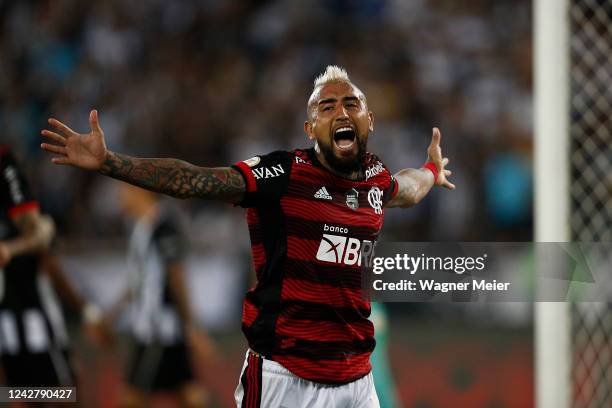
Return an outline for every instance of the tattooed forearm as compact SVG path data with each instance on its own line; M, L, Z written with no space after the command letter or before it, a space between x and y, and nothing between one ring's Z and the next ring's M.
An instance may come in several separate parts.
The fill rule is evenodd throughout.
M394 176L398 185L398 191L396 195L386 206L389 207L398 207L407 208L416 204L422 200L432 188L433 184L433 178L430 171L423 171L423 169L403 169L396 173Z
M99 172L109 176L149 190L169 195L178 198L190 198L195 197L207 199L214 199L234 203L239 202L242 198L246 189L243 177L235 170L231 168L208 168L196 166L181 160L168 158L136 158L111 152L110 151Z

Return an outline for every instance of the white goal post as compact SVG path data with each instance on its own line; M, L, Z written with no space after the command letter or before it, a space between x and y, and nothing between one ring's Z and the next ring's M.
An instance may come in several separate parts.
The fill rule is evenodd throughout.
M534 76L534 130L535 144L534 164L535 195L534 213L535 242L566 242L570 241L569 152L569 42L568 0L535 0L533 8ZM570 319L568 303L563 302L537 302L535 306L535 335L536 407L541 408L569 408L571 397L571 380Z

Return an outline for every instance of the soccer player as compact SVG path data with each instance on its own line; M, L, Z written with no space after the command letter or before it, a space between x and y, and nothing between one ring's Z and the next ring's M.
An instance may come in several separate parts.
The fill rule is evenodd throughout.
M58 276L55 258L46 253L53 238L55 230L52 219L40 214L38 202L34 199L21 169L8 146L0 146L0 321L1 359L7 385L24 387L61 386L74 385L73 373L67 359L67 334L61 315L49 291L48 283L38 271L44 261L52 279L56 281Z
M128 255L132 283L123 299L132 301L131 325L135 342L135 349L127 379L129 384L123 397L122 406L131 407L144 407L149 405L147 398L153 393L163 391L177 393L183 407L203 407L206 396L198 386L192 370L188 345L190 340L206 343L203 332L197 327L190 305L185 279L184 257L187 251L186 240L176 213L158 201L154 193L124 183L120 190L120 199L123 209L135 223L130 241Z
M385 207L409 207L419 202L434 185L454 189L454 185L448 181L447 158L442 158L439 129L434 128L426 164L421 169L404 169L392 175L379 158L366 150L368 137L374 128L374 115L368 108L365 94L350 81L345 69L330 65L315 81L307 106L306 136L315 143L313 148L275 152L245 160L230 167L210 168L197 166L177 159L137 158L107 150L96 110L90 112L91 132L80 135L56 119L48 119L55 131L43 130L42 134L56 143L42 143L41 148L58 155L51 162L85 168L154 191L180 198L193 197L223 201L246 207L254 267L258 278L256 286L247 293L243 307L243 331L250 345L235 397L237 405L244 407L379 407L368 358L375 346L372 323L368 320L370 305L361 295L360 253L371 252L382 226Z

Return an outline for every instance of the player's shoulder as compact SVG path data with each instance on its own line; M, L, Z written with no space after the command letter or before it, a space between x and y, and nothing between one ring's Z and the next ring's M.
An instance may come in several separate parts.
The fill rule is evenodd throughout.
M388 173L389 171L384 163L375 153L367 152L364 162L365 174L366 180L376 176L380 174Z
M276 171L290 171L294 165L312 165L313 163L314 150L311 148L298 148L290 150L279 150L261 155L257 155L241 162L253 170L259 168L275 166Z

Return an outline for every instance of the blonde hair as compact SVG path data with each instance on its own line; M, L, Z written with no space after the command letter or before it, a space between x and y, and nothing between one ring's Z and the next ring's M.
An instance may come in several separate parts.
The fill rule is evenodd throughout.
M329 83L336 82L344 82L351 83L347 72L345 69L335 65L330 65L326 67L324 72L317 76L314 82L314 89Z
M315 104L318 93L318 89L327 84L341 82L345 82L351 85L365 104L367 104L364 93L352 83L346 70L343 68L336 65L328 65L323 73L317 76L314 82L313 90L307 104L307 115L311 120L315 112Z

